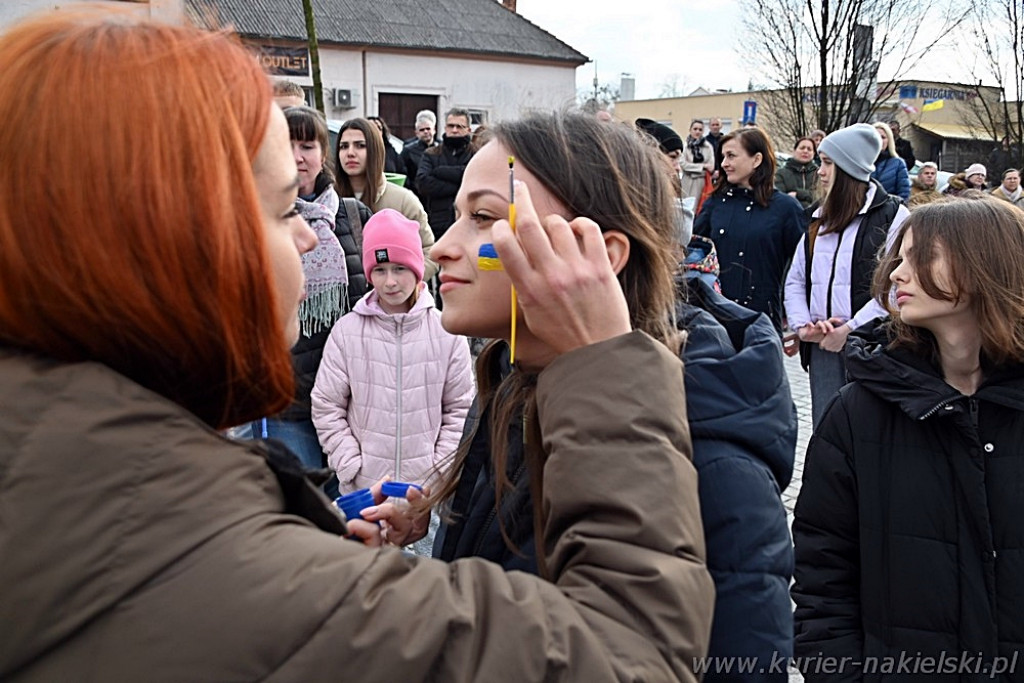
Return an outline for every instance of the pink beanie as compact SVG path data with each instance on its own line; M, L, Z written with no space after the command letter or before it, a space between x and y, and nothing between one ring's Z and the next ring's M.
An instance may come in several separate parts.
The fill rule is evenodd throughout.
M418 223L405 217L394 209L382 209L373 215L365 224L363 234L363 268L367 280L371 280L371 272L377 264L392 262L406 266L416 274L418 280L422 280L424 272L424 261Z

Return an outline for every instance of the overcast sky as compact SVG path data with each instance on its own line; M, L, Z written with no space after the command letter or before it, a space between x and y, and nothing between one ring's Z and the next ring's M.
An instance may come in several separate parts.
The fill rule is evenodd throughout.
M766 81L740 54L744 38L738 19L738 0L707 0L699 2L672 0L645 0L641 3L597 3L592 0L517 0L517 12L593 60L577 70L577 88L592 89L595 65L599 81L618 87L621 73L631 73L635 79L637 100L660 97L664 85L675 80L681 93L687 94L696 88L746 90L751 78L756 83ZM971 80L950 48L935 54L926 65L910 73L913 77L959 81Z
M591 0L517 0L517 10L521 15L589 57L593 61L577 70L577 88L592 88L595 65L599 81L618 86L621 73L630 73L636 78L636 98L641 99L659 97L663 84L675 78L685 94L698 87L744 90L750 77L733 48L738 36L728 25L727 17L737 12L735 0L718 0L710 2L680 2L676 0L646 0L642 3L596 3Z

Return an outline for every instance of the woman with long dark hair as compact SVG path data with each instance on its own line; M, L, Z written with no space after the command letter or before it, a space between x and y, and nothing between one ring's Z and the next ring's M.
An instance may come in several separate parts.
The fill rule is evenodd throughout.
M509 155L515 158L515 170L550 221L582 211L604 229L605 240L621 267L619 281L628 295L634 324L675 349L679 329L686 335L684 385L689 393L688 412L701 496L700 509L716 597L709 657L760 657L759 667L791 655L792 627L789 591L793 554L781 495L792 474L796 423L776 332L768 320L725 299L703 282L684 282L680 273L677 291L661 274L675 270L678 213L668 160L649 137L582 115L538 115L494 126L493 137L468 164L457 203L461 216L432 251L440 263L445 326L468 335L500 338L481 353L476 374L480 390L452 467L432 497L447 521L434 544L435 556L450 561L481 556L508 568L547 576L555 559L541 540L550 519L546 511L545 445L536 432L536 372L551 351L528 330L517 329L514 366L510 362L507 278L500 272L474 271L475 255L506 210ZM604 404L613 385L627 394L646 391L634 380L602 375L597 395L577 398L583 411ZM672 500L677 515L690 515L689 501ZM632 413L631 400L613 403L612 409ZM785 681L784 671L758 680ZM608 175L585 173L596 166L607 169ZM413 535L388 539L400 543L415 539ZM420 515L417 528L424 529L426 516ZM709 673L705 680L722 680Z
M869 124L857 124L828 135L819 147L821 166L818 173L825 198L821 206L815 210L810 228L797 249L785 284L785 300L789 323L800 339L805 369L809 367L813 422L817 426L828 403L846 380L844 352L847 335L886 312L871 296L870 282L878 257L891 243L909 212L896 197L891 196L871 174L881 141Z
M992 198L935 202L916 208L902 226L892 248L876 271L873 291L878 305L891 312L891 322L857 331L850 339L846 365L851 380L829 407L809 445L793 529L796 551L796 656L803 660L846 662L843 672L805 669L807 683L831 681L895 681L905 678L932 681L1019 680L1024 650L1024 518L1020 511L1024 482L1024 213Z
M384 172L389 173L404 174L405 170L405 166L400 157L400 153L392 145L390 141L391 135L390 130L386 122L381 118L377 116L369 116L365 118L375 125L379 130L382 138L385 154Z
M780 333L782 329L782 284L787 265L804 231L805 221L803 210L799 202L774 188L776 158L770 139L759 128L745 128L728 134L722 138L722 174L717 182L715 194L706 201L694 222L694 234L712 239L718 250L721 288L724 295L747 308L766 314Z
M678 335L670 318L674 300L673 274L675 267L672 233L661 226L675 226L674 198L660 153L627 128L611 127L584 115L547 115L502 124L492 128L494 138L470 160L456 204L460 216L431 252L441 266L442 319L447 330L466 335L499 340L486 347L477 364L479 418L472 438L464 440L454 464L432 498L457 512L457 522L443 531L447 538L438 541L442 556L450 559L468 554L463 544L473 545L480 525L503 529L496 539L488 534L488 549L474 554L500 561L507 568L517 568L516 551L505 547L502 534L512 534L520 547L523 536L539 539L532 524L522 529L522 520L536 519L542 527L546 518L537 510L529 516L508 515L502 505L541 505L545 453L535 432L537 376L551 355L553 342L539 337L520 319L516 334L515 368L509 367L510 311L508 276L502 271L478 270L477 255L480 246L489 242L494 225L508 216L509 156L514 157L517 188L524 185L544 220L563 222L562 216L586 214L594 219L576 219L593 226L600 219L600 240L609 251L618 284L625 293L630 323L674 355L679 349ZM603 191L596 177L585 172L579 154L604 161L615 183ZM496 478L479 492L495 503L469 502L482 463ZM689 515L694 501L681 501L680 515ZM592 144L569 148L570 141L591 140ZM545 553L534 554L532 547L528 555L546 563ZM485 522L494 506L504 511ZM608 399L603 393L592 398L602 404ZM610 389L608 378L601 384Z
M429 225L426 212L417 196L409 190L387 181L385 177L385 148L380 129L370 121L360 118L347 120L340 128L336 146L337 180L337 192L342 197L353 197L360 200L374 212L384 208L394 209L409 219L417 221L426 262L425 280L429 280L437 272L437 265L429 259L429 251L434 242L434 237Z

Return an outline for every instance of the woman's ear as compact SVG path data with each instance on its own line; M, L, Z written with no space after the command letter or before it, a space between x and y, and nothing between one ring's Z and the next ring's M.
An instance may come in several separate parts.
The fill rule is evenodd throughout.
M763 154L759 152L754 155L754 168L759 167L763 161Z
M630 244L628 238L623 232L615 230L608 230L602 235L612 268L617 276L625 266L628 261L630 253Z

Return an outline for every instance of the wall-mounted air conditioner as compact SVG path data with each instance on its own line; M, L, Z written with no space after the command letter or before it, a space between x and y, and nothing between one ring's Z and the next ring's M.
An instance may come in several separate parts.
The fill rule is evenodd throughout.
M354 107L352 100L352 91L348 89L339 89L333 89L333 103L334 107L344 109L350 109Z

